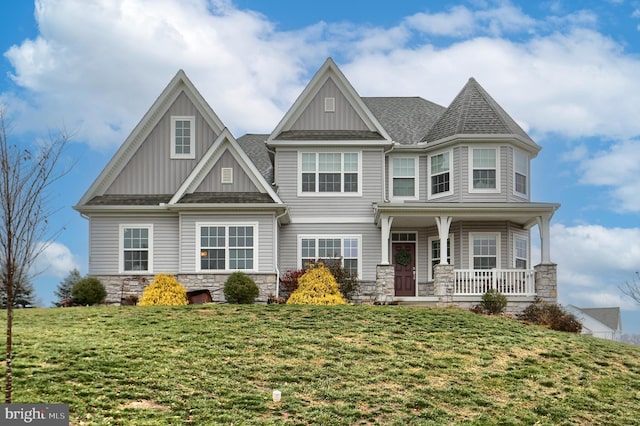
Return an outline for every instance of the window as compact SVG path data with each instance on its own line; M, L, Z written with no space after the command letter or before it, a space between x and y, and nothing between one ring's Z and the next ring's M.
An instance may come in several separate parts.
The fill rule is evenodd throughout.
M122 225L120 228L120 248L121 246L120 269L121 272L152 272L152 249L151 245L153 238L153 229L151 225Z
M493 192L498 189L497 182L497 149L493 148L472 148L472 189L481 191L486 190Z
M514 264L515 268L522 269L527 269L528 265L528 239L521 237L514 237Z
M299 267L303 268L308 264L320 260L324 261L325 263L333 261L342 261L344 268L350 272L360 276L360 236L309 236L305 235L299 237L300 263Z
M492 269L497 268L498 263L499 243L499 234L471 234L470 239L472 246L471 252L472 256L471 263L474 269Z
M195 159L195 131L194 127L195 121L195 117L171 116L171 158L176 159Z
M417 198L416 191L416 158L392 158L392 198Z
M429 280L434 280L434 273L435 265L440 264L440 252L441 246L439 237L430 237L428 241L430 253L429 252L430 263L431 267L429 271ZM447 240L447 260L448 264L453 264L453 260L451 254L453 251L452 245L453 243L453 236L450 234Z
M451 192L451 173L450 175L451 165L450 161L451 159L449 151L443 153L431 156L429 161L430 169L430 197L452 193Z
M519 151L514 151L514 189L515 193L527 196L528 184L527 182L528 178L528 157L526 154Z
M301 181L300 183L301 193L359 193L359 153L325 153L305 152L301 154Z
M238 225L198 224L200 245L199 248L200 270L204 271L211 270L254 270L256 263L257 246L256 239L256 233L257 225Z

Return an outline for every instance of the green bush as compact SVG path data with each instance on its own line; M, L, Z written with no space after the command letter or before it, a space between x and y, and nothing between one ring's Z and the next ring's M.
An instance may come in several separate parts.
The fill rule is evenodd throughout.
M224 294L228 303L239 304L250 304L254 302L255 298L259 295L259 291L258 287L252 278L242 272L234 272L227 279L224 286Z
M562 307L556 304L550 304L545 302L538 298L519 315L519 319L525 322L544 326L553 330L577 333L581 333L582 325L575 315L565 311Z
M494 289L489 289L482 297L481 307L488 313L492 315L497 315L503 312L507 305L507 298L502 294Z
M86 277L75 283L72 289L72 296L79 305L96 305L104 302L107 294L105 287L96 277Z

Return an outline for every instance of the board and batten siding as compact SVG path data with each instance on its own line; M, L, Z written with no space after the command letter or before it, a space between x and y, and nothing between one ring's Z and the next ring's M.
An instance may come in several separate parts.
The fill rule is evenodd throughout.
M359 115L351 105L331 78L329 78L308 105L304 111L291 127L291 130L369 130ZM335 112L325 112L324 107L324 102L325 98L335 98Z
M271 213L259 214L260 213L246 214L237 213L229 214L207 214L201 213L188 214L182 213L180 217L181 238L180 245L180 273L196 273L196 255L199 250L198 234L196 227L198 223L211 223L228 225L241 224L258 224L258 269L254 272L271 273L275 272L275 230L276 226L275 215ZM215 271L197 272L200 273L215 273Z
M313 194L298 196L298 182L300 178L298 170L298 150L277 148L275 164L276 182L281 199L288 205L290 214L293 220L306 217L332 217L336 218L349 217L370 217L373 223L373 203L381 201L383 182L383 153L381 149L372 150L355 147L330 150L325 148L316 150L312 149L308 151L321 152L361 152L360 160L362 172L359 183L362 189L362 195L353 195L346 193L341 193L335 196L323 194Z
M280 263L279 268L282 275L289 269L294 270L298 268L298 235L330 236L351 235L361 235L360 259L362 263L362 275L361 279L365 281L373 281L376 277L376 265L380 263L381 257L381 249L380 245L381 238L380 229L373 224L359 223L331 224L322 223L310 224L295 224L293 223L281 228L279 241L280 249Z
M119 175L104 193L109 194L173 194L187 177L217 137L206 121L185 93L181 93L148 136ZM171 143L171 116L195 116L195 159L170 159Z
M137 216L133 215L92 215L89 219L89 275L120 275L119 267L120 255L120 225L153 225L153 273L165 272L174 274L178 272L178 215Z
M251 179L230 152L226 150L207 176L194 192L259 192L258 188L254 185ZM221 176L223 168L231 168L233 171L233 180L231 184L222 183L222 178Z

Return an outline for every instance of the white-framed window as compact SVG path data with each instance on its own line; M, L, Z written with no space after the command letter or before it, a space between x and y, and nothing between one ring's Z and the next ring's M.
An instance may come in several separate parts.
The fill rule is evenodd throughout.
M528 258L529 248L529 242L527 238L520 236L514 236L514 267L520 269L527 269L529 264Z
M429 255L430 269L429 267L428 279L433 281L434 277L434 270L436 265L440 263L440 254L441 242L440 237L434 236L428 238ZM448 264L454 264L453 255L454 250L453 247L454 240L452 234L449 234L447 241L447 260Z
M301 152L299 156L299 195L359 195L361 182L360 152Z
M391 157L391 198L410 199L418 199L418 192L417 173L418 167L417 158L413 157Z
M471 167L470 176L471 180L470 185L470 191L475 192L499 192L499 179L498 156L498 148L470 148L471 156L470 163Z
M444 152L429 156L429 198L435 198L453 193L452 178L451 171L452 167L451 163L452 159L451 151Z
M140 272L153 273L153 225L149 224L122 224L119 228L119 269L121 273Z
M258 242L258 224L241 223L233 224L211 223L197 223L198 242L197 249L198 266L196 270L201 271L257 270Z
M525 196L526 198L528 191L529 160L528 155L521 151L514 150L514 192L519 195Z
M195 117L191 116L171 116L171 159L195 159Z
M470 264L473 269L491 269L498 268L500 264L499 254L500 252L500 233L469 233L469 240L471 245L470 250Z
M299 261L298 268L304 268L307 264L319 261L327 262L336 261L341 261L345 269L361 278L361 241L362 239L360 235L298 235L298 257Z

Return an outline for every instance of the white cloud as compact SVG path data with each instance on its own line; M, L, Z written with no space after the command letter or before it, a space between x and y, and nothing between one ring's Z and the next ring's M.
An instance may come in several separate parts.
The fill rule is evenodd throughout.
M32 273L39 277L49 277L62 278L68 275L69 272L75 268L80 269L78 262L68 247L63 244L56 242L52 242L47 244L43 252L38 257L32 268Z

